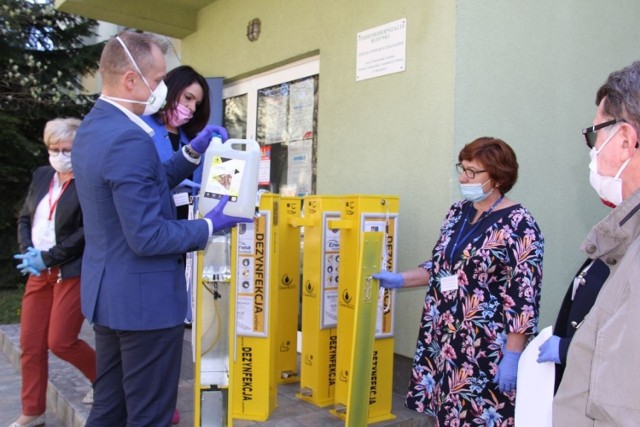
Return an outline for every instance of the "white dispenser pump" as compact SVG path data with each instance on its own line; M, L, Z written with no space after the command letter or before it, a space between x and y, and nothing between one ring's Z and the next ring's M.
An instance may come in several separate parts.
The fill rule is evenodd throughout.
M223 211L225 215L247 218L253 218L255 213L255 204L258 185L258 172L260 156L260 146L255 140L241 139L230 139L223 143L221 139L217 136L212 139L204 157L203 179L201 185L198 204L198 210L203 216L216 206L224 195L231 196ZM245 150L237 149L244 146Z

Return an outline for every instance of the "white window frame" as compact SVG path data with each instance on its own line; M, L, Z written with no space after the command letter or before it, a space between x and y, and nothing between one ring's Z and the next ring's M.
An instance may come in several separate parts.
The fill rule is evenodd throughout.
M313 56L281 67L224 85L222 94L223 100L229 98L247 94L247 117L246 130L247 134L244 138L256 140L257 119L257 107L258 91L265 88L307 77L319 74L319 56Z

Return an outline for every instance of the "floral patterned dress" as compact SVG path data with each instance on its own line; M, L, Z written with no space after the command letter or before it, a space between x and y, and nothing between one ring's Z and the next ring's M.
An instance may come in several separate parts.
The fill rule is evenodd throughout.
M502 347L509 333L532 335L537 331L544 242L539 226L525 207L516 205L490 213L471 225L469 221L476 213L472 203L465 200L458 202L451 207L442 226L440 238L434 248L431 260L420 265L429 271L431 275L427 290L410 385L406 401L407 407L437 417L436 426L514 426L515 391L502 393L493 379L502 356ZM442 278L457 275L457 289L441 290Z

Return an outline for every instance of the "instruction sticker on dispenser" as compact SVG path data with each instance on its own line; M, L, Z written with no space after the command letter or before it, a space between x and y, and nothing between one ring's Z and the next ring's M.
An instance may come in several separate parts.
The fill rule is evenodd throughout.
M237 201L242 182L242 178L246 165L246 161L241 159L234 159L217 156L213 156L208 179L204 191L204 197L214 199L220 199L226 195L231 196L229 200L233 202Z
M268 333L269 279L269 243L267 239L270 226L270 212L261 210L261 215L252 223L241 224L243 228L238 227L237 234L236 274L236 335L241 336L251 336L266 337Z
M334 328L337 326L338 298L339 275L340 241L340 231L337 229L330 229L328 225L330 220L335 220L340 218L340 212L325 212L323 215L323 223L322 274L322 328Z
M397 220L397 214L390 214L386 215L378 214L364 214L362 222L362 231L368 232L373 231L384 232L384 239L383 250L381 254L381 265L384 270L389 271L395 271L396 236ZM381 288L378 297L376 321L376 338L393 336L393 309L395 296L395 292L389 289Z

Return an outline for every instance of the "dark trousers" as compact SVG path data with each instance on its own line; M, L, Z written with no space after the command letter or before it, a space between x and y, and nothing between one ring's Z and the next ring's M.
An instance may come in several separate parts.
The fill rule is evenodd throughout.
M96 340L97 376L94 385L94 403L86 427L140 427L144 426L155 427L170 426L172 414L176 404L181 362L184 324L175 327L157 330L139 331L127 331L115 330L99 325L94 325Z

